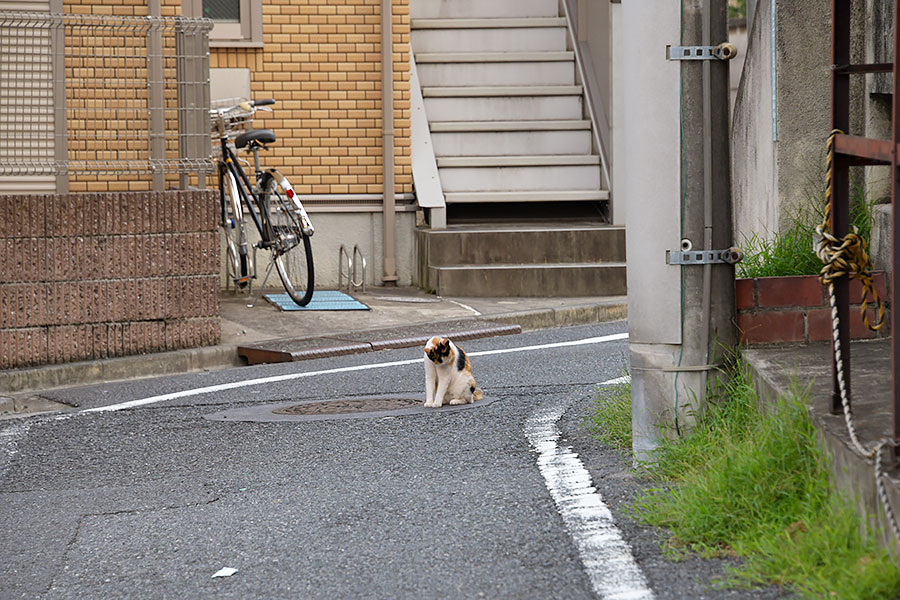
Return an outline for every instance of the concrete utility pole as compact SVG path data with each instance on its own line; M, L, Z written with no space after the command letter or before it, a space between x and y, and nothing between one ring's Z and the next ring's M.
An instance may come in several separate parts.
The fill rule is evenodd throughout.
M627 218L628 293L633 416L633 447L637 460L649 459L661 435L674 435L692 427L692 415L704 409L707 377L720 362L725 347L735 344L733 266L726 263L681 266L667 263L667 251L723 250L732 246L728 118L729 100L727 61L715 60L667 60L666 46L714 46L727 41L727 0L685 0L660 3L624 0L622 17L625 156L616 158L625 164L624 200L628 205Z

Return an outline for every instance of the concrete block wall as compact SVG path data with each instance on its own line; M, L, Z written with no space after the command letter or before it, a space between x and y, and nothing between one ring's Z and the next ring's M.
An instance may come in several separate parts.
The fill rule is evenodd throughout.
M220 343L218 294L219 253L217 223L218 208L216 196L210 191L172 191L168 192L80 193L61 195L0 195L0 369L7 369L179 349Z

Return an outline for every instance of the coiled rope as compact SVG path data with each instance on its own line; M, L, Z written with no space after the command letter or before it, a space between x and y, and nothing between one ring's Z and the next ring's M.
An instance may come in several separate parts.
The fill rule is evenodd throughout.
M836 129L830 133L827 141L826 172L826 200L823 223L815 229L820 238L816 245L816 253L824 265L820 272L819 279L822 284L827 286L831 308L833 344L836 375L845 421L851 441L856 449L866 459L874 459L875 479L877 493L893 532L896 541L900 543L900 529L889 501L883 481L883 450L894 443L885 437L871 448L866 448L859 440L853 420L849 397L846 387L839 335L839 321L834 284L835 280L844 276L862 281L863 289L861 315L866 327L874 331L883 328L885 312L884 306L874 287L871 274L869 257L866 251L866 242L858 234L857 228L840 239L830 233L832 211L834 143L836 135L844 133ZM867 309L870 301L875 305L878 316L875 325L869 322Z

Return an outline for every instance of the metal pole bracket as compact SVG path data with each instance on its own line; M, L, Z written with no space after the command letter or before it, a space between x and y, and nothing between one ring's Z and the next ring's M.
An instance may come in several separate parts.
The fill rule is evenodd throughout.
M668 250L666 253L666 263L672 265L735 264L743 259L744 255L742 250L736 247L732 247L722 250L679 251Z
M666 45L666 56L667 60L681 61L682 60L732 60L737 54L737 48L732 44L726 42L713 46L678 46Z

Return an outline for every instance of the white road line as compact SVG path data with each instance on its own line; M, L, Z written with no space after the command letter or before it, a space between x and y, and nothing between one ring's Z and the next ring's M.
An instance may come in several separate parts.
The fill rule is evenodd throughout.
M117 404L82 410L81 413L110 412L149 405L170 400L252 386L324 375L400 366L421 363L422 358L345 367L259 378L191 389L134 400ZM628 334L622 333L571 341L468 353L471 356L479 356L520 352L572 346L595 344L626 339Z
M600 384L601 386L616 385L624 383L629 383L631 380L630 375L624 376L605 381Z
M526 421L525 430L527 438L537 454L537 464L553 499L579 552L595 593L603 600L651 600L654 595L615 523L612 514L594 487L590 474L577 455L569 448L560 448L557 443L560 436L556 423L568 407L569 402L560 402L537 411Z
M471 312L477 316L480 316L482 313L476 309L470 306L460 302L451 299L447 299L448 301L465 309Z

